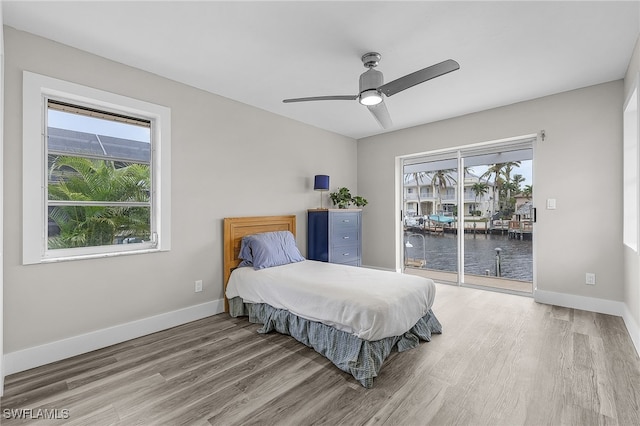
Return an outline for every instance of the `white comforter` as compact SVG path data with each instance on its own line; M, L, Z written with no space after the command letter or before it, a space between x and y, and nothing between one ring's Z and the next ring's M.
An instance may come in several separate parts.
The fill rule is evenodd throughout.
M425 315L432 306L435 295L435 286L432 280L420 277L392 272L307 260L300 262L259 270L248 267L238 268L232 272L226 291L227 298L240 297L247 303L265 303L279 309L285 309L302 318L323 323L352 334L362 339L373 341L388 337L401 335L415 325L418 320Z

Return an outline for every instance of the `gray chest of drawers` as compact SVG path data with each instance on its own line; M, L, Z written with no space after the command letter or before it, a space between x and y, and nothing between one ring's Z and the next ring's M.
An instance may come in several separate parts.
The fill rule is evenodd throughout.
M361 266L361 209L318 209L308 211L308 218L307 259L357 266Z

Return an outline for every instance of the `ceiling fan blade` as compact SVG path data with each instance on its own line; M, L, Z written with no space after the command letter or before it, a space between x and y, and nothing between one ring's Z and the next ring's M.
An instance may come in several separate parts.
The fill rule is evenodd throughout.
M381 126L382 128L386 129L392 126L392 121L390 115L384 102L382 102L376 105L368 106L367 107Z
M356 100L359 95L335 95L333 96L328 96L308 97L302 98L284 99L282 103L302 102L309 101L334 100Z
M429 80L459 69L460 67L456 61L450 59L404 76L383 85L379 87L379 90L387 96L391 96L399 92Z

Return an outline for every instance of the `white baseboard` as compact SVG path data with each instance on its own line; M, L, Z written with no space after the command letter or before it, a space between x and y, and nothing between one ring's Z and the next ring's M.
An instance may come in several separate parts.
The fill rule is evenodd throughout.
M618 316L622 318L635 347L637 353L640 357L640 329L629 311L627 306L624 302L580 296L539 290L534 290L534 298L535 302L565 307Z
M640 328L638 324L633 317L626 304L625 305L625 309L622 317L633 342L636 350L640 357Z
M374 269L379 270L385 271L396 272L402 273L402 270L399 270L390 268L386 268L375 266L365 265L361 265L362 268Z
M600 313L618 316L622 317L624 312L625 306L623 302L588 297L540 290L536 289L534 292L534 299L536 302L553 305L583 310Z
M220 313L224 311L224 299L217 300L162 314L76 336L53 342L5 354L3 363L5 376L88 352L183 324Z

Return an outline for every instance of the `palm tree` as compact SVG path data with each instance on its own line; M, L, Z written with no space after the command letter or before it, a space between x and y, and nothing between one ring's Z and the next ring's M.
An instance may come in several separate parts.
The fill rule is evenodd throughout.
M470 189L474 192L475 196L475 208L477 211L478 197L487 193L489 189L489 185L486 183L482 182L478 182L474 184L473 184Z
M493 216L496 197L496 193L499 189L499 183L502 166L499 162L498 164L494 164L489 167L480 177L480 179L485 178L488 185L489 181L492 175L494 175L494 183L492 187L492 200L493 200L490 204L490 216Z
M503 184L503 188L505 192L504 203L503 201L502 209L507 211L503 214L507 214L509 210L514 208L516 202L515 198L511 197L511 194L516 194L520 192L518 186L515 181L511 181Z
M522 191L521 186L521 185L526 179L520 174L515 174L512 180L516 188L517 193Z
M502 173L505 177L505 181L510 182L511 178L510 174L514 167L518 167L521 165L521 161L516 161L512 162L500 163L502 166Z
M113 244L115 237L149 237L150 211L149 207L136 207L117 205L118 202L149 202L150 180L149 166L141 164L118 165L110 161L68 156L55 157L50 169L50 182L48 186L49 201L78 201L78 205L57 205L50 208L50 217L60 229L60 234L49 238L49 248L61 248L84 247ZM113 202L115 205L82 205L86 202Z
M514 167L518 167L521 165L521 161L510 162L498 163L491 165L483 175L481 175L481 178L486 178L487 184L492 174L494 177L494 201L496 198L496 191L499 196L498 205L501 211L504 207L506 202L510 199L510 195L512 187L511 185L505 185L511 183L511 178L510 174Z
M532 185L525 185L525 186L522 192L523 196L525 196L525 198L530 199L532 198L533 189Z
M432 184L434 188L434 194L437 189L438 197L438 203L442 209L442 192L446 190L446 188L452 186L455 188L456 183L457 183L455 178L453 178L451 174L455 172L455 169L442 169L430 173L431 179Z
M505 183L504 188L506 191L505 198L503 206L512 204L511 195L512 190L514 190L514 186L512 185L511 172L514 166L518 168L521 164L520 160L519 161L511 162L503 163L502 173L504 177Z

